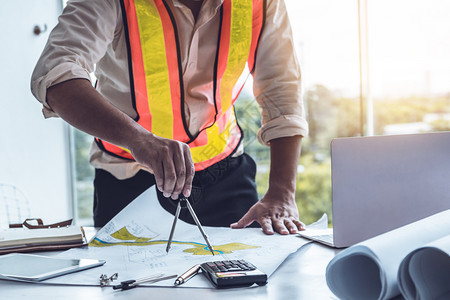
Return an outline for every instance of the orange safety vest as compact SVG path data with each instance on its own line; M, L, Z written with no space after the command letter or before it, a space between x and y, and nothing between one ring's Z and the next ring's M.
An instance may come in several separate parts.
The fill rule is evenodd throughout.
M137 114L136 121L155 135L184 142L189 145L196 171L202 170L232 154L236 149L242 137L242 133L237 123L233 105L255 63L256 51L265 16L265 0L224 0L220 13L221 23L214 72L214 97L216 114L204 125L195 137L188 130L184 114L184 93L179 41L174 15L166 0L121 0L129 57L130 79L133 101ZM98 144L104 151L119 157L132 160L134 159L129 150L95 138Z

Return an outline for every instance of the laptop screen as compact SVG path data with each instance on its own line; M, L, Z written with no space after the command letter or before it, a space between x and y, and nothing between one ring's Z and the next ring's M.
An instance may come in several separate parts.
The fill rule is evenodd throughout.
M346 247L380 234L450 208L450 132L400 135L345 138L334 139L331 144L334 244L339 247Z

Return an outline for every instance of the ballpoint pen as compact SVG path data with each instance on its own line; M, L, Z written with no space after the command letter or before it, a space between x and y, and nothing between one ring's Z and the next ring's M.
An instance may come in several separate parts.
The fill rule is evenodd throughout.
M212 246L209 241L208 237L203 229L203 228L192 207L189 202L187 198L184 197L179 200L175 214L174 220L172 226L169 237L166 249L167 254L168 253L172 242L173 236L177 221L178 220L182 205L186 205L189 211L204 239L207 245L213 256L215 255L214 250Z
M174 283L174 285L180 285L182 284L197 274L200 268L200 264L197 264L184 273L178 277Z

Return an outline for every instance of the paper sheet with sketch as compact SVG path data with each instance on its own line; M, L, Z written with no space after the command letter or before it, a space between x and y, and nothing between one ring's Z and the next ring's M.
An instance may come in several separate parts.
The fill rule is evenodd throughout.
M163 273L167 275L181 274L194 265L208 261L235 259L244 259L252 263L265 273L270 276L289 254L293 253L309 241L293 235L284 236L277 234L270 236L266 235L258 228L232 229L228 228L204 227L214 249L218 255L213 256L208 249L202 236L196 226L178 220L170 251L166 254L166 246L173 220L173 215L164 210L158 203L154 186L138 197L116 216L98 232L88 248L80 249L72 249L61 254L62 257L94 258L106 260L106 264L102 267L48 280L49 283L63 283L98 285L100 274L108 274L119 273L118 282L131 279L135 279L157 273ZM203 276L196 276L180 287L212 287ZM153 284L160 286L173 286L173 280Z

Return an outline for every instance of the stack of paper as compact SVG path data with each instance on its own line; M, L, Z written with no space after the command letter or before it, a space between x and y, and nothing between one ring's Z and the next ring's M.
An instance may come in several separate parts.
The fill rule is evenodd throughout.
M397 296L401 292L406 299L450 299L450 209L432 216L378 236L355 245L339 253L327 266L326 277L328 286L335 295L343 299L387 299Z
M70 227L52 228L38 229L16 228L0 230L0 254L15 252L22 252L40 250L67 249L68 248L85 245L86 241L83 229L79 226L68 226Z

